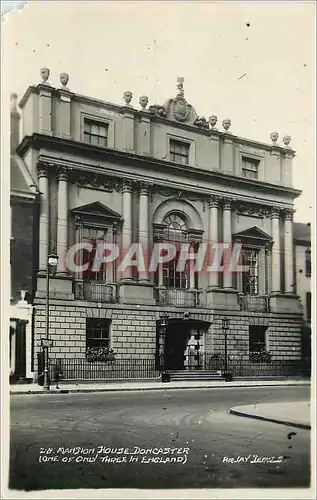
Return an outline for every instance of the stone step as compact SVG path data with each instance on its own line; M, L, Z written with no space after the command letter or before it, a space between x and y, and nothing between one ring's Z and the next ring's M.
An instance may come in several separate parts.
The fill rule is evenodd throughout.
M178 371L169 371L167 372L170 377L170 380L179 380L177 381L186 380L223 380L221 373L215 370L203 371L194 371L180 370Z

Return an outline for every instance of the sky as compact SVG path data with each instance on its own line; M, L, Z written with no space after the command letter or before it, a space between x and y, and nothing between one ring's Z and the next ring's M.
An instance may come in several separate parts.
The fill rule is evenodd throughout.
M293 187L304 191L296 203L295 221L308 222L313 220L315 187L315 2L225 2L158 2L150 1L128 2L60 1L4 2L23 5L2 16L2 94L8 99L11 92L16 92L21 99L29 85L40 83L40 68L45 66L51 69L51 84L59 87L59 74L65 71L70 74L69 88L74 92L121 104L123 91L132 90L136 107L140 95L147 95L151 103L164 103L167 99L176 95L176 76L184 76L185 96L199 114L207 117L216 114L220 123L225 117L232 120L231 132L236 135L270 143L270 132L279 131L280 142L285 134L292 135L291 145L296 152L293 169Z

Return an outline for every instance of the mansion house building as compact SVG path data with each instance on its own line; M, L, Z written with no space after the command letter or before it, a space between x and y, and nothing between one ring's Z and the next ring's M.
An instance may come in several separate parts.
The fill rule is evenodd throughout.
M121 105L78 94L68 88L68 74L62 74L57 87L50 83L50 72L43 67L41 84L29 87L19 104L22 114L22 139L16 152L24 162L39 193L38 223L34 241L35 280L32 361L35 370L45 331L46 276L48 254L55 253L59 256L57 272L50 279L49 335L52 342L50 358L86 359L88 349L111 348L117 358L148 359L163 355L165 369L184 370L189 347L200 353L224 354L225 345L223 319L229 320L227 352L231 359L249 360L253 353L269 352L272 360L298 361L301 357L302 308L294 286L293 216L295 200L301 193L292 186L292 163L295 153L290 146L291 138L285 134L280 144L278 133L272 132L269 143L240 137L231 131L231 121L211 116L207 119L197 114L193 106L186 100L183 79L178 78L174 96L161 105L149 105L147 96L134 97L130 91L125 92ZM76 275L68 268L65 257L69 248L83 241L90 242L107 241L126 249L138 242L149 251L156 242L171 242L179 249L181 243L187 242L194 254L203 242L209 247L214 243L242 244L240 262L248 266L248 272L197 272L190 260L180 272L177 266L179 251L173 261L163 264L154 272L146 268L140 270L131 266L121 273L116 262L94 271L90 268ZM81 265L92 258L83 251L75 256Z

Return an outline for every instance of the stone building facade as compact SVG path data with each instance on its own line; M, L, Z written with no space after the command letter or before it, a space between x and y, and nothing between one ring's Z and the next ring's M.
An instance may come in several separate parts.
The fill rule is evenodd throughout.
M36 182L41 198L40 205L36 294L34 300L35 318L34 322L35 356L45 334L45 273L48 254L55 251L59 256L57 273L50 281L50 337L54 341L49 356L59 358L86 359L88 347L109 346L118 358L153 358L159 354L164 357L167 369L182 369L187 365L190 346L198 353L224 353L223 318L229 318L228 353L232 359L249 360L253 353L269 351L274 360L299 360L301 355L301 332L302 310L294 289L293 260L293 223L294 199L301 193L292 186L292 161L295 154L290 145L290 136L284 136L282 146L278 142L278 133L272 133L270 144L242 138L230 131L231 121L225 118L220 131L215 115L207 119L199 116L185 97L183 80L179 79L175 96L161 105L148 106L148 99L143 95L135 105L131 92L125 92L122 106L75 93L68 88L68 75L62 75L60 89L49 84L49 71L44 69L42 83L28 88L20 103L23 116L23 139L17 150ZM156 273L131 267L120 273L117 262L98 274L70 273L65 258L68 249L82 240L93 242L101 239L117 244L122 249L128 249L132 243L140 243L147 254L155 242L187 242L191 252L197 252L201 245L221 242L242 244L244 261L250 269L247 274L226 272L198 272L190 262L182 272L178 272L174 264L161 265ZM162 319L166 316L168 323L162 339ZM82 265L86 257L82 252L78 258Z

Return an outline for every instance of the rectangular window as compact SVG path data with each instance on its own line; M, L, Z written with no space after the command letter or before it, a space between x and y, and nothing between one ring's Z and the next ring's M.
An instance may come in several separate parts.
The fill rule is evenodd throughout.
M260 161L255 159L247 158L242 157L242 176L246 178L253 179L258 179L258 170Z
M172 162L189 165L189 150L190 146L188 143L184 143L176 140L170 139L170 159Z
M86 348L110 348L110 321L105 319L86 318Z
M83 278L86 280L105 282L107 281L107 272L106 264L102 263L99 267L99 269L94 270L94 266L93 266L97 248L97 244L105 242L107 237L107 228L102 228L82 227L82 242L88 242L93 246L91 251L85 249L83 250L82 263L83 265L88 264L88 268L83 273Z
M242 292L245 294L254 295L258 295L259 267L259 250L255 249L243 248L240 255L240 264L244 266L248 267L248 271L243 272L242 277Z
M305 253L305 265L306 277L310 277L311 275L311 250L306 250Z
M310 322L311 322L311 292L307 292L306 295L306 311L307 321Z
M265 352L266 350L266 327L260 326L250 326L249 329L249 350L250 354Z
M88 119L84 119L84 142L90 144L102 147L107 147L108 143L108 124Z

